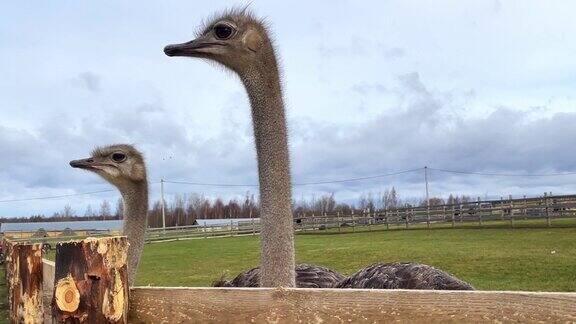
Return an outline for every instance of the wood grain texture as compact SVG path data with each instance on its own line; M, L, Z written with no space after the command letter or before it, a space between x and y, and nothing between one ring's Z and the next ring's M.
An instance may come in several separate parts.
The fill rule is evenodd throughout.
M395 321L400 322L471 322L576 322L576 293L493 292L394 290L325 289L239 288L202 288L136 287L131 290L130 310L129 317L131 323L277 323L374 323Z
M41 244L8 243L9 247L6 263L7 281L9 290L8 295L9 302L10 320L11 323L42 323L44 319L42 292L43 281L42 268L42 251Z
M84 240L59 243L56 247L56 254L54 284L54 292L52 302L52 317L54 322L79 323L83 322L98 323L127 323L128 291L127 253L128 245L126 237L107 237L105 238L89 238Z

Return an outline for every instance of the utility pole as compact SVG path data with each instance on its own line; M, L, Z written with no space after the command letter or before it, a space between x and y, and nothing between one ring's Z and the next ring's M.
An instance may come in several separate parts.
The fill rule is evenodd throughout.
M429 191L428 174L428 168L426 165L424 168L425 181L426 199L427 206L429 207L430 203L429 198Z
M165 234L166 229L165 218L165 207L164 188L164 181L162 178L160 182L161 186L161 201L162 219L162 223L163 231Z
M429 230L430 226L430 204L429 195L428 176L428 169L426 165L424 168L425 177L426 195L427 216L427 227Z

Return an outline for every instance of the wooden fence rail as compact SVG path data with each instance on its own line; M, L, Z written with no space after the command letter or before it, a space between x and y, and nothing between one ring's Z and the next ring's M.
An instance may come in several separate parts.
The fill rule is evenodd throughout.
M504 226L515 227L518 222L524 220L542 220L541 226L552 226L555 219L576 218L576 195L566 195L564 196L545 196L538 198L527 198L485 201L478 200L466 203L423 207L404 207L384 210L360 212L354 211L350 214L299 214L295 216L294 228L298 232L304 232L315 231L320 232L334 230L341 232L347 228L355 233L357 227L364 230L399 228L434 228L443 227L454 228L474 225L479 227L490 226ZM238 222L232 220L219 224L207 226L195 225L148 229L147 234L147 242L177 240L182 239L220 237L243 235L254 235L260 232L260 224L258 220L244 221Z

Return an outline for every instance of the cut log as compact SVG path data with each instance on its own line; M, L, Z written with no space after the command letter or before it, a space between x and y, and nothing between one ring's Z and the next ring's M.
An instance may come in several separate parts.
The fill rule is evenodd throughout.
M6 266L7 280L9 290L8 294L10 314L10 321L13 323L41 323L44 321L42 292L43 281L42 268L42 251L41 244L8 243Z
M126 237L108 237L106 238L90 238L83 240L58 243L56 247L55 276L54 292L52 302L52 314L54 322L83 322L87 320L92 323L127 323L128 299L128 291L127 253L128 243Z

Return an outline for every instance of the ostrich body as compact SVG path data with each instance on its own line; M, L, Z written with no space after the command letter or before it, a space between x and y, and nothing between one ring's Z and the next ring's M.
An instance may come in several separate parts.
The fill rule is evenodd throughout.
M299 264L295 267L296 279L296 287L303 288L332 288L345 279L346 277L337 272L327 268L308 264ZM260 268L256 267L238 275L233 280L227 281L222 279L213 283L213 287L260 287Z
M207 59L221 64L236 73L240 78L247 92L251 105L252 120L257 154L260 190L261 216L261 273L260 284L264 287L284 286L295 287L295 273L293 219L291 211L291 188L287 128L279 71L274 48L263 23L244 10L232 10L209 22L196 39L186 43L166 46L164 52L169 56L187 56Z
M352 288L375 289L410 289L433 290L474 290L474 288L469 284L443 271L427 265L416 263L378 263L362 269L354 274L338 283L334 288Z
M148 200L148 186L145 163L142 154L131 145L120 144L102 147L95 149L89 158L71 161L70 166L91 171L101 176L119 190L123 199L123 233L129 240L128 256L128 266L129 286L133 285L137 269L144 244L145 233L147 224Z

